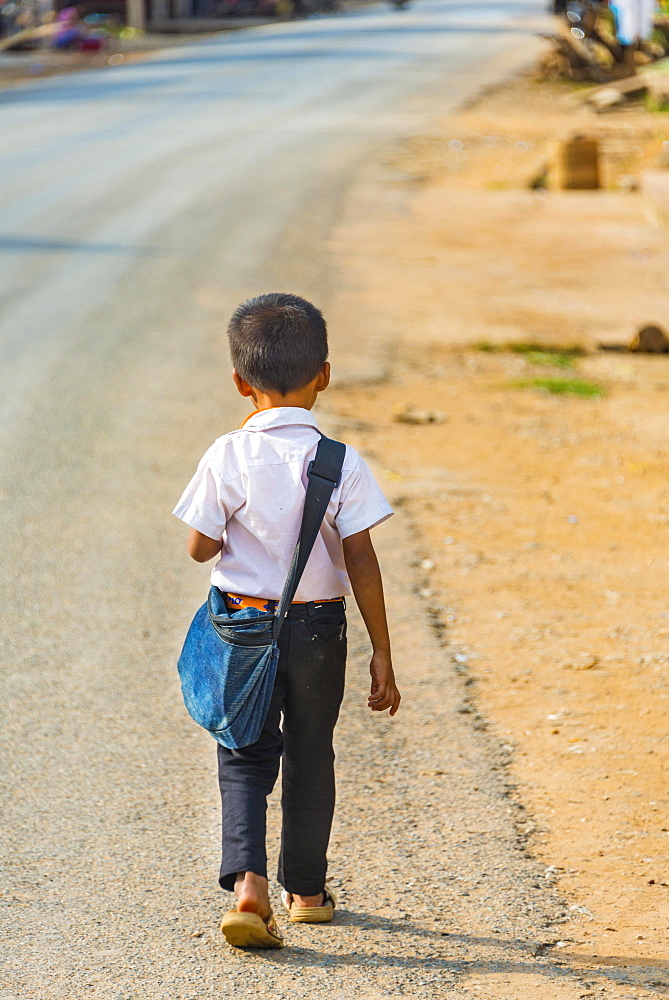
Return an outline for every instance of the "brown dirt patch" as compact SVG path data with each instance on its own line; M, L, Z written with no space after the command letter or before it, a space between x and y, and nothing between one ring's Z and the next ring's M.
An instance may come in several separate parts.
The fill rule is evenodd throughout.
M383 344L384 378L370 385L339 385L328 399L348 440L380 463L389 496L414 527L417 559L424 569L423 598L454 654L474 715L479 711L509 754L510 779L532 817L521 832L571 903L573 918L560 932L560 952L577 967L605 961L626 968L625 980L654 991L669 984L666 942L669 923L669 713L666 525L669 521L669 448L666 435L669 358L593 352L598 340L628 342L637 324L665 319L669 238L652 224L641 195L613 191L623 170L658 161L669 132L666 120L637 108L587 122L614 150L606 163L612 191L572 194L531 192L524 184L558 134L569 130L588 113L574 110L571 90L526 79L516 81L442 124L436 134L412 140L351 199L348 216L335 245L344 289L336 303L336 325L360 327L360 316ZM581 344L591 352L568 369L511 352L483 353L473 346L481 340ZM600 384L605 395L592 399L517 387L518 379L580 378ZM403 404L442 411L446 421L417 427L392 420L393 411ZM399 677L412 667L400 662Z

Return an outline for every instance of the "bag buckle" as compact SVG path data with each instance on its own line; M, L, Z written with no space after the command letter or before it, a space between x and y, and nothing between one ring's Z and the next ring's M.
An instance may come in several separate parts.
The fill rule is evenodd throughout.
M315 460L311 460L308 465L307 470L307 475L309 478L318 479L333 485L335 486L338 484L339 478L333 479L327 476L322 475L313 471Z

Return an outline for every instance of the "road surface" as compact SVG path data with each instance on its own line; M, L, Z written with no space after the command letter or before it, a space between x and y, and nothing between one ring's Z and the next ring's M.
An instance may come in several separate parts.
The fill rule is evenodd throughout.
M365 643L354 622L349 692L339 732L340 801L330 860L345 896L341 916L330 929L290 928L290 949L269 956L232 953L222 943L216 927L227 902L216 885L218 810L213 743L191 724L182 707L173 665L186 624L206 590L206 571L185 559L183 529L169 514L198 457L215 436L236 425L247 407L230 391L224 329L230 310L247 295L270 289L295 289L327 307L337 276L327 245L343 199L361 167L406 133L421 130L437 110L448 110L528 56L533 45L522 19L541 12L535 0L475 3L426 0L401 13L375 5L355 14L289 23L218 37L120 68L44 80L1 91L0 286L0 493L2 588L3 875L0 1000L39 998L357 997L466 995L472 977L555 979L556 969L531 956L544 948L560 905L541 885L537 865L520 852L494 749L457 708L458 682L409 589L411 544L400 518L379 533L394 609L397 651L406 704L397 720L366 718ZM363 320L358 331L333 331L333 361L351 373L366 350ZM274 864L278 813L272 804L270 847ZM552 996L577 996L579 987L563 992L557 978Z

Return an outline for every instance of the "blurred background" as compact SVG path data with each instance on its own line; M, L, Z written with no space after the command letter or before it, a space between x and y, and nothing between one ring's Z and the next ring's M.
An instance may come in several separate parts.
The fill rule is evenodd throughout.
M273 996L523 998L547 987L557 999L655 997L668 987L666 580L669 216L669 7L663 1L515 0L98 0L5 0L0 5L0 573L2 605L3 958L0 998ZM317 407L323 429L356 445L371 463L398 515L378 531L404 705L394 722L365 718L366 644L353 607L349 690L338 733L340 807L331 852L343 908L327 939L291 927L291 947L269 959L226 950L216 927L226 903L216 885L218 808L212 742L195 731L183 707L174 665L190 618L206 593L209 571L187 561L183 528L170 514L204 449L244 419L247 403L233 393L224 328L236 305L262 291L293 291L315 301L328 319L334 382ZM278 805L270 806L270 855L278 843Z

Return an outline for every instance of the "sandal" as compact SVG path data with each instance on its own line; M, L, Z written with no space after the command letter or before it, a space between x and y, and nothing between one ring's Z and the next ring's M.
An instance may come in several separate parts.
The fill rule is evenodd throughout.
M272 912L266 922L258 914L250 912L241 912L236 909L232 909L223 916L221 923L221 930L228 943L234 947L275 948L284 947L284 941Z
M293 896L284 889L281 897L291 922L302 922L313 923L330 922L333 918L337 900L334 891L328 885L329 880L326 880L326 885L323 891L324 899L322 905L311 907L299 906L293 902Z

